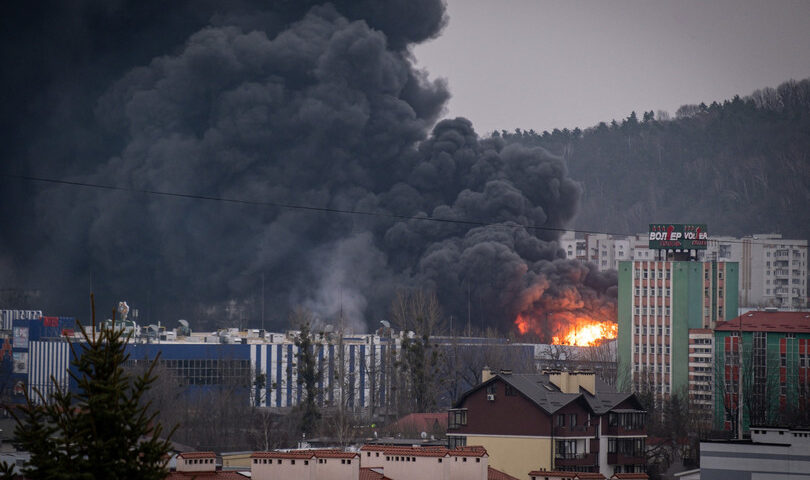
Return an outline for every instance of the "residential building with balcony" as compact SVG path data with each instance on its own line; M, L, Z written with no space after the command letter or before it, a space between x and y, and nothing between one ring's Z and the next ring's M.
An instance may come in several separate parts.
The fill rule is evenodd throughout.
M714 332L710 329L690 329L688 333L689 337L689 346L688 370L689 374L688 385L688 393L691 404L700 407L700 411L704 413L707 420L711 420L711 416L713 404L713 377L714 357L713 350Z
M503 372L493 375L485 373L483 383L465 393L449 412L448 429L448 446L481 445L489 452L490 465L517 478L527 479L528 472L539 470L600 473L606 477L621 472L640 472L644 470L644 451L646 435L646 414L634 393L620 393L590 372L547 371L541 374L514 374Z
M741 423L743 433L749 432L751 425L773 424L777 422L788 425L810 424L810 311L785 312L774 309L770 311L751 311L729 321L718 323L715 329L715 416L716 428L737 432L737 425Z
M740 308L761 308L773 306L783 309L802 309L810 307L810 286L808 282L808 240L784 239L781 234L757 234L742 237L714 236L708 240L706 250L697 251L697 261L737 262L739 266L738 298ZM559 243L567 258L593 263L601 271L618 269L621 261L651 261L656 259L656 251L649 248L647 235L633 235L623 236L585 233L578 237L572 230L561 235Z
M777 307L781 309L803 309L808 307L808 272L807 268L808 256L808 240L783 239L780 234L760 234L740 238L728 237L715 237L709 240L705 256L710 260L738 262L740 267L739 300L741 307Z
M738 310L737 294L738 268L737 263L689 261L654 260L644 261L621 262L619 267L618 318L618 379L620 386L639 392L650 392L661 398L668 398L672 393L701 395L701 403L707 401L706 368L711 368L711 344L704 343L717 322L734 318Z

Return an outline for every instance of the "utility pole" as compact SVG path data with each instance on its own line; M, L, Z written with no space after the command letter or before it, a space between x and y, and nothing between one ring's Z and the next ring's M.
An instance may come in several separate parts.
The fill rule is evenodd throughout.
M471 300L470 299L470 288L469 279L468 282L468 300L467 304L468 310L467 333L467 337L471 337L471 323L470 304Z
M742 406L743 388L743 362L742 351L743 341L742 316L739 317L739 337L738 358L739 362L738 367L738 388L737 411L737 419L738 439L743 440L743 410Z
M265 316L265 275L262 271L262 278L261 301L261 328L263 332L265 328L265 322L264 324Z

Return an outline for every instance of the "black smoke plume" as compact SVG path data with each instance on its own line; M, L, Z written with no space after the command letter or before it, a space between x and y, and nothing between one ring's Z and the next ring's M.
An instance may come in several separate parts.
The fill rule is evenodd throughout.
M79 315L89 288L111 301L125 299L140 310L142 321L170 323L183 316L209 328L218 325L258 326L264 310L267 328L282 328L289 308L302 304L332 323L342 314L350 329L365 330L383 319L396 289L416 287L436 290L447 314L478 327L512 328L516 314L550 307L552 299L573 298L572 309L611 304L611 283L587 267L564 260L555 239L575 214L581 189L568 177L562 161L543 150L504 144L499 138L480 139L467 119L439 120L449 95L447 85L415 67L409 47L438 35L448 19L441 0L304 2L212 1L147 2L87 0L83 2L45 2L8 7L2 32L4 173L160 191L378 213L360 216L157 196L0 178L0 215L5 226L0 237L0 286L42 291L47 312ZM483 222L490 225L391 219L391 215Z

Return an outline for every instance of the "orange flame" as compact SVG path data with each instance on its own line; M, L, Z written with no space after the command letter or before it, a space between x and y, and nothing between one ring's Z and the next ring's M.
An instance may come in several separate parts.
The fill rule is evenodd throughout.
M618 324L608 321L597 321L587 317L578 317L571 313L556 314L555 328L559 334L552 337L552 344L559 345L588 346L596 346L607 340L616 339L618 331ZM531 331L540 333L539 329L544 328L533 322L532 318L519 314L514 323L522 336Z
M525 319L519 314L516 320L515 319L515 323L518 329L521 334L526 334L529 330L530 329L529 322Z
M553 337L552 343L559 345L592 346L598 345L605 340L614 339L617 337L618 327L616 323L608 322L583 321L577 325L570 327L568 331L562 335Z

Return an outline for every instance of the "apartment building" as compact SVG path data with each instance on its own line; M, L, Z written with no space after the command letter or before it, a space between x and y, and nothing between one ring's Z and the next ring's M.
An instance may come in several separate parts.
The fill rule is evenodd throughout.
M487 449L491 466L517 478L527 479L530 472L539 470L600 473L606 477L621 472L643 472L645 467L646 414L634 393L620 393L590 372L548 371L542 374L515 374L504 371L493 375L486 372L482 383L464 394L449 413L448 446L480 445Z
M737 425L741 423L743 432L748 432L751 425L772 424L776 422L792 425L807 425L810 420L810 311L786 312L773 309L769 311L752 311L725 322L718 322L715 331L715 413L716 427L738 433Z
M808 240L796 240L784 239L780 234L761 234L741 238L727 237L715 237L710 240L706 252L706 258L721 261L734 261L740 264L740 307L777 307L781 309L802 309L808 307L808 272L807 267L808 257Z
M688 349L689 353L688 364L688 393L691 404L702 408L706 416L706 420L711 420L711 414L713 406L713 387L714 351L713 347L714 339L714 332L710 329L689 329L688 333L689 337Z
M750 308L774 306L783 309L807 309L810 292L808 288L808 240L785 239L779 234L757 234L743 237L715 236L708 240L706 248L698 251L695 259L703 261L734 262L739 263L739 307ZM567 258L593 263L600 271L617 270L621 261L650 261L658 258L656 250L648 248L648 235L641 234L624 236L585 233L578 237L570 231L561 235L560 244Z
M654 252L648 248L646 236L640 235L623 237L606 234L594 234L586 233L580 238L576 238L575 233L568 231L561 236L560 245L565 252L567 258L588 262L597 266L600 271L617 270L619 262L636 259L654 259Z
M674 392L704 395L706 367L705 360L711 347L705 345L707 330L713 329L717 320L727 320L736 317L738 306L737 300L738 264L731 262L712 262L663 260L645 261L634 260L620 263L618 273L619 281L618 304L618 368L620 385L627 386L637 391L651 391L666 398Z

